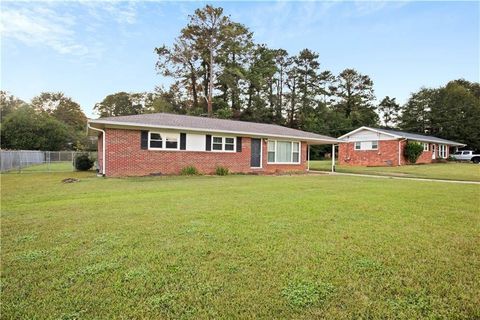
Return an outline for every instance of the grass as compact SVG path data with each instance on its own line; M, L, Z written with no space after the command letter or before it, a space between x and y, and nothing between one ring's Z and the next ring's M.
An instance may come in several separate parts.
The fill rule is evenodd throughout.
M25 165L25 163L21 169L17 168L13 169L5 173L16 173L20 172L24 173L39 172L70 172L75 170L71 161L62 161L60 162L45 163L37 164L31 164Z
M480 181L480 165L469 163L456 163L451 162L447 163L426 164L412 165L406 165L398 167L376 167L354 166L348 166L336 165L336 171L338 172L393 176L439 179L473 181ZM331 160L321 160L319 161L310 161L310 170L327 171L331 171Z
M480 213L479 200L480 186L399 180L384 180L356 177L332 176L238 176L164 177L113 179L96 178L92 173L66 173L2 174L2 231L1 246L2 319L86 319L129 318L200 319L213 318L236 319L254 318L401 319L472 319L480 317L480 258ZM60 181L67 177L80 178L80 182L64 185Z

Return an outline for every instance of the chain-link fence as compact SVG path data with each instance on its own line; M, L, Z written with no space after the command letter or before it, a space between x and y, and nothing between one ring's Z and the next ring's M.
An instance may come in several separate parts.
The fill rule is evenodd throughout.
M83 154L88 153L91 158L97 159L97 152L65 151L41 151L19 150L0 150L0 168L2 173L7 172L67 172L75 170L75 159L78 154Z

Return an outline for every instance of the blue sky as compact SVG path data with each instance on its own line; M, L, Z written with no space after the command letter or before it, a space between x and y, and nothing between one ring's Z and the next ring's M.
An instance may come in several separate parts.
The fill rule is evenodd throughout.
M389 95L404 103L410 94L423 86L440 86L450 80L461 78L479 82L480 11L479 2L335 2L212 2L217 6L222 6L233 20L243 23L253 31L256 42L264 43L273 48L284 48L292 55L306 47L319 53L322 68L337 73L346 68L352 67L372 78L377 99ZM73 2L2 2L0 26L1 34L1 88L27 101L42 91L62 91L80 103L87 116L96 117L92 110L95 103L100 102L106 95L120 91L136 92L153 90L156 86L170 83L156 73L154 48L162 44L170 45L195 9L203 6L206 2L95 2L91 1Z

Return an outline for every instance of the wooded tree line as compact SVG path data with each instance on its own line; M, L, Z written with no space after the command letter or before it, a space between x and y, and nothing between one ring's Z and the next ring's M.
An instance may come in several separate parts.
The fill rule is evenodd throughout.
M223 9L207 5L191 14L189 22L170 46L163 45L154 49L159 58L155 66L158 73L173 80L173 84L167 88L159 87L153 92L132 93L120 92L109 95L94 106L95 112L101 117L160 112L166 112L271 123L337 137L360 126L380 126L400 129L414 133L429 134L466 143L472 148L480 150L480 84L462 80L454 80L439 88L423 88L412 94L405 105L399 105L393 97L386 96L377 103L371 78L350 67L336 75L322 68L318 53L305 49L292 56L286 50L255 43L252 32L244 25L233 21L223 13ZM46 107L48 114L55 117L55 112Z
M1 133L1 148L6 149L41 150L78 150L91 148L91 143L86 136L86 127L87 119L79 104L74 101L60 92L44 92L32 99L30 103L26 103L5 91L0 91Z

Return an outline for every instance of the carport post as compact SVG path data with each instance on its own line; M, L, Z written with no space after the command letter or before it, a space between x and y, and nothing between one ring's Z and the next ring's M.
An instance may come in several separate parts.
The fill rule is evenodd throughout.
M310 146L308 143L307 148L307 171L311 170L310 169Z
M335 172L335 144L332 144L332 161L331 172Z

